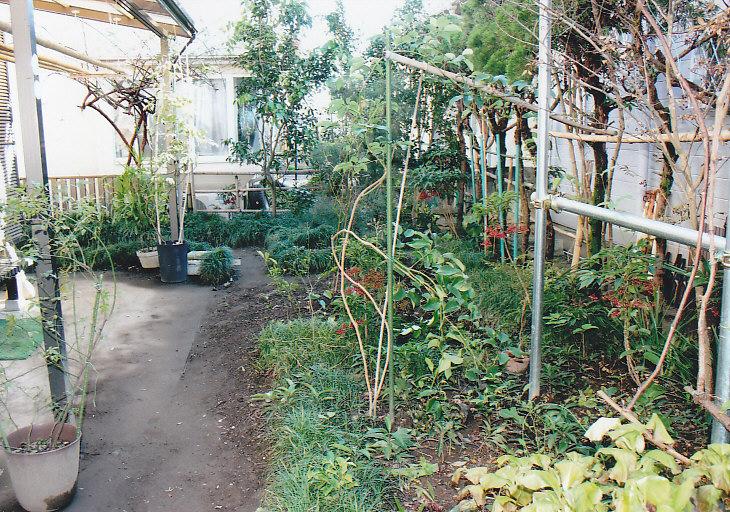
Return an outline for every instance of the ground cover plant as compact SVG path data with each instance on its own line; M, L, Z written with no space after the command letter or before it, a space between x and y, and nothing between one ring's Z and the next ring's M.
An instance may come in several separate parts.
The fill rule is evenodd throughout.
M272 427L271 435L273 447L272 476L262 507L266 511L381 511L392 503L393 486L382 463L377 456L378 449L366 436L368 425L362 409L362 382L352 370L353 347L335 333L336 327L326 320L314 318L270 323L260 335L260 363L263 370L271 372L275 378L274 389L256 398L266 404Z
M662 240L615 246L610 225L580 217L570 261L555 259L555 232L548 212L548 260L544 299L541 397L530 401L527 396L532 285L530 192L515 172L535 159L535 142L529 118L535 110L535 6L523 3L465 2L460 14L425 15L419 1L411 1L395 16L388 30L373 40L362 56L346 56L338 77L329 84L332 101L315 156L321 167L314 179L341 207L337 225L329 232L336 275L329 290L316 295L317 302L344 344L353 348L351 365L360 383L364 415L387 430L408 429L414 442L407 452L433 466L400 485L396 510L664 510L717 509L727 496L726 446L707 445L710 418L725 418L706 404L712 393L710 358L715 341L717 286L713 283L716 261L696 250L686 271L666 263ZM615 37L607 47L596 43L623 24L650 28L633 33L636 42L668 38L655 16L667 21L672 13L615 5L615 17L589 3L560 11L556 47L566 64L555 69L559 94L574 128L608 129L610 114L619 115L619 139L631 106L659 122L650 129L671 133L673 108L649 99L638 89L656 92L656 77L669 68L690 104L697 94L664 47L657 62ZM611 152L605 142L569 142L569 169L551 168L549 190L557 194L568 180L580 200L600 206L610 204L618 148ZM663 164L658 206L665 209L673 178L686 174L688 167L674 144L661 147ZM701 231L707 219L707 201L713 178L687 183L690 223ZM271 243L299 240L295 229L281 230L266 238ZM664 293L666 278L677 280L681 301ZM517 152L507 167L503 152L511 132ZM380 204L393 211L393 240L388 240L389 217L371 206ZM453 489L462 475L456 468L463 468L471 485L459 494ZM640 84L627 99L623 72ZM387 67L382 51L390 51L403 67ZM694 105L689 114L702 129L701 108ZM609 444L595 430L608 422ZM393 180L392 202L384 192L389 180ZM621 63L631 53L634 62ZM383 99L383 90L396 92Z

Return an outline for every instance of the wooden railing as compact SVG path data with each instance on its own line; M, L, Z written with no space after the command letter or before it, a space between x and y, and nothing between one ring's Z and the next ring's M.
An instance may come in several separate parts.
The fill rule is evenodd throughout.
M251 177L251 173L234 171L206 171L197 171L193 174L187 191L188 197L188 203L193 210L219 213L260 212L261 208L251 208L251 192L260 192L269 190L263 187L248 187L247 182ZM91 176L55 176L49 178L49 187L52 204L62 210L71 209L77 202L86 201L96 205L101 208L111 209L115 191L114 187L117 174L106 174ZM233 202L230 208L198 208L194 199L198 194L228 194ZM231 177L233 182L229 188L199 188L196 184L196 178L211 176ZM297 170L297 175L305 176L314 173L312 169ZM291 176L295 173L291 171L276 177Z
M117 175L107 174L109 175L87 176L64 176L50 177L49 182L50 196L52 204L63 210L73 207L74 203L82 201L88 201L101 207L111 208L114 191L114 183Z

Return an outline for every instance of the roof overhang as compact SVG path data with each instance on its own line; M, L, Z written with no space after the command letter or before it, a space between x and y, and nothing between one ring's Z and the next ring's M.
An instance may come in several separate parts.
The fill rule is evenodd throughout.
M149 30L159 37L173 37L178 36L190 38L194 38L196 29L192 20L176 0L33 0L34 7L38 10L139 29ZM0 0L0 3L8 4L10 0Z

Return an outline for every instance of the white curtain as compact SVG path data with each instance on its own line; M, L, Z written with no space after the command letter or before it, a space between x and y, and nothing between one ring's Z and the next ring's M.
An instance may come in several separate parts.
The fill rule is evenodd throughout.
M228 138L227 129L227 106L225 82L222 78L195 82L194 93L194 111L196 128L202 131L203 139L198 142L197 151L198 156L226 156L229 152L223 141Z

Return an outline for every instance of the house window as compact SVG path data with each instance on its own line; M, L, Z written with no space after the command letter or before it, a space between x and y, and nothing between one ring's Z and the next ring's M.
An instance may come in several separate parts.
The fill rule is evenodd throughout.
M229 139L247 142L254 152L261 148L261 138L254 109L236 102L236 87L242 78L230 76L194 81L189 87L186 83L178 86L185 86L185 95L191 97L191 107L195 128L202 134L196 145L196 154L205 162L221 162L227 159L230 150L224 142ZM115 122L122 132L128 137L133 133L134 121L131 116L118 113ZM128 151L119 137L115 137L115 152L118 159L126 158ZM147 123L154 127L154 119L151 115ZM149 155L152 149L148 146L145 150L145 155Z
M237 140L240 142L247 142L251 151L258 151L261 147L261 134L259 125L254 108L240 103L236 100L237 130ZM244 78L236 78L234 83L237 91L239 85Z
M229 104L225 80L221 78L195 82L193 101L196 128L202 132L202 139L198 141L197 148L198 156L208 157L212 156L225 157L229 153L224 141L229 138L228 127Z

